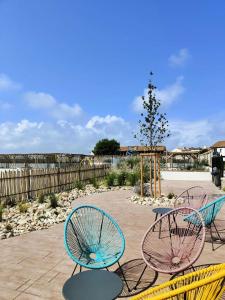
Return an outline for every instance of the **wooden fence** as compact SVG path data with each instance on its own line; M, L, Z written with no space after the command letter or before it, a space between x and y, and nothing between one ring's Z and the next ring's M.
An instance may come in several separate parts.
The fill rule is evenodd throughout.
M109 169L109 165L96 165L92 166L86 166L80 167L78 166L66 168L38 169L10 170L0 172L0 199L13 199L17 202L23 199L31 199L43 194L58 192L65 190L71 189L76 181L86 182L90 179L95 178L100 178L104 177L107 173Z

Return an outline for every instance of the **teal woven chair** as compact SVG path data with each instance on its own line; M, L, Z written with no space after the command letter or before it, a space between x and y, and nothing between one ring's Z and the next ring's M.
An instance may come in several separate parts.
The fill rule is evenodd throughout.
M122 232L117 223L113 219L112 217L102 210L94 206L88 205L84 205L76 208L72 211L66 220L64 228L64 244L68 254L76 264L72 276L79 264L81 272L82 267L90 269L98 269L107 268L116 263L120 259L124 252L125 248L125 240Z
M225 203L225 195L223 195L223 196L210 202L199 209L198 212L200 212L204 220L204 222L207 230L208 229L209 230L211 239L212 247L213 252L215 250L214 245L213 229L214 228L218 239L222 242L222 239L218 229L215 223L215 220L220 211L222 207ZM191 214L187 216L183 219L190 222L195 223L194 218L192 221L192 214Z

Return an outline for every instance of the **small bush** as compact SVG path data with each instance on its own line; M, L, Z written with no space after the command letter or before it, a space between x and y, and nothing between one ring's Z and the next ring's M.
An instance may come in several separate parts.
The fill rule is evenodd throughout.
M117 174L116 178L117 180L117 184L120 186L124 186L126 184L126 180L127 174L125 171L121 171L123 172Z
M81 181L76 181L74 184L74 188L78 189L79 190L84 190L85 186L85 184Z
M128 184L132 186L135 186L138 181L139 178L137 173L128 173L127 178Z
M55 194L53 193L51 194L49 194L48 198L50 203L50 207L53 208L59 207L58 206L58 200Z
M7 197L5 200L5 205L11 207L15 206L16 204L16 199L15 198Z
M2 222L2 219L4 208L2 204L0 204L0 222Z
M167 196L168 199L172 199L175 198L175 194L170 192Z
M21 203L18 203L19 212L22 213L26 213L28 210L28 206L29 208L28 204L23 201L19 202Z
M96 178L92 178L89 180L90 184L92 184L94 188L98 189L100 185L99 184L99 183Z
M45 195L44 194L40 194L38 197L38 203L43 204L45 201Z
M108 174L107 175L105 179L106 185L109 187L114 186L116 178L117 178L117 176L115 172L112 172Z
M12 230L13 229L11 224L9 223L8 222L5 226L5 228L8 232Z

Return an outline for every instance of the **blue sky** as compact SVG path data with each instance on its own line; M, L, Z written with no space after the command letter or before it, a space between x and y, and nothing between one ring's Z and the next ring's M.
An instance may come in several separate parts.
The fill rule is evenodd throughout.
M172 136L166 143L167 147L209 145L225 136L225 4L224 0L212 1L167 1L159 0L123 1L27 0L0 0L0 152L58 152L89 153L97 140L104 137L115 138L123 144L135 144L132 132L135 132L140 113L140 96L144 94L150 71L154 72L154 82L158 89L157 94L163 103L162 108L168 115Z

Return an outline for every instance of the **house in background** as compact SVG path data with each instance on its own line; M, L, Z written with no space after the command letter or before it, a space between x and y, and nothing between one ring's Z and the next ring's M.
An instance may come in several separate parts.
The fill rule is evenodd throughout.
M219 154L223 156L223 160L225 161L225 140L221 141L219 141L212 145L211 148L213 150L212 153L216 150Z

